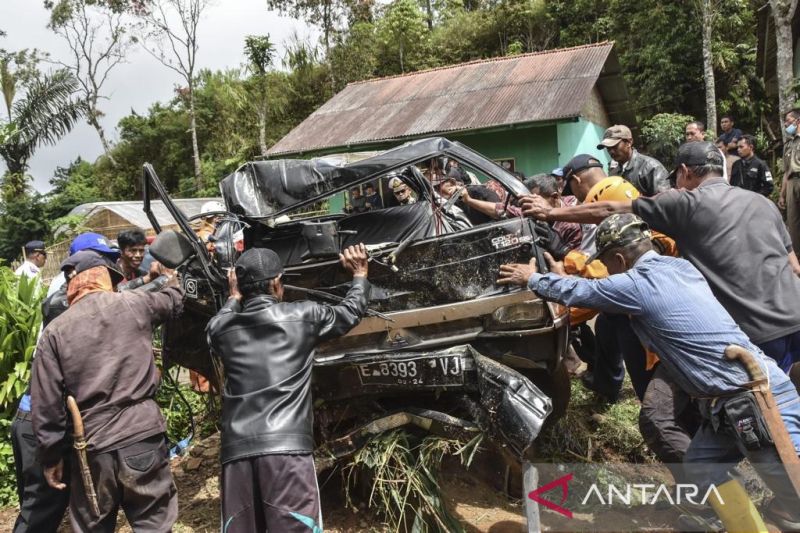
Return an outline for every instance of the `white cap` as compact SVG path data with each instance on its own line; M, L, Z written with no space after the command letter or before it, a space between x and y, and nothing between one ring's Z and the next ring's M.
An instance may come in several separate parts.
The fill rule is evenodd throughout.
M211 200L213 201L208 201L204 203L201 207L200 214L203 214L215 212L225 212L226 210L225 206L221 202Z

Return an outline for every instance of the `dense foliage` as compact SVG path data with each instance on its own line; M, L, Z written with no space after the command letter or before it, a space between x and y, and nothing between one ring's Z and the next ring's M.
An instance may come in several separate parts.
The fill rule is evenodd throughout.
M17 278L11 270L0 266L0 505L4 506L16 502L16 489L10 438L10 424L18 402L26 388L30 377L30 366L42 318L40 305L43 293L37 279Z
M673 138L675 124L667 125L664 117L684 115L704 120L705 108L699 3L680 0L463 0L395 0L384 2L357 0L268 0L265 6L302 19L321 30L318 44L296 40L284 44L285 53L279 58L269 35L241 37L248 64L221 71L197 71L194 96L202 180L195 179L190 131L188 88L179 86L171 100L153 103L149 109L134 110L119 122L114 147L94 162L76 161L59 170L53 180L54 191L41 198L28 191L19 208L0 205L0 226L10 226L0 238L0 257L14 258L21 243L32 236L45 237L56 227L52 222L80 203L97 199L118 200L138 198L142 162L151 162L171 193L186 197L216 194L218 181L244 161L257 157L349 82L474 60L614 40L638 122L648 131L644 140L654 142L649 151L660 156L671 152L658 132L662 125ZM758 134L762 117L775 114L755 70L756 13L761 4L755 0L715 0L712 44L718 113L734 113L738 127ZM36 60L25 59L38 51L0 52L0 60L14 67L22 88L36 80ZM34 223L25 213L44 214L49 226ZM0 141L13 130L0 119Z

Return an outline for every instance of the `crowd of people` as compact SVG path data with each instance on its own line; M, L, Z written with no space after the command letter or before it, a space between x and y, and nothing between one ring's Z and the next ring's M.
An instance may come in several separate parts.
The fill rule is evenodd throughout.
M622 124L608 128L596 150L606 150L612 161L607 170L596 154L577 154L562 168L521 180L531 193L511 203L499 183L478 184L455 162L429 167L426 179L443 202L453 201L474 225L510 216L530 218L548 223L568 251L557 259L546 253L548 264L502 264L497 284L524 286L544 298L570 306L571 341L577 355L588 364L582 383L607 401L617 401L626 372L641 403L640 428L646 443L679 483L714 484L719 488L710 505L728 530L766 531L763 518L728 466L747 456L776 496L764 513L784 530L800 530L800 511L784 440L795 460L800 449L800 398L790 377L800 366L800 264L795 253L800 219L800 110L786 114L787 147L778 205L787 211L788 231L777 206L766 197L773 189L768 167L754 155L754 138L735 129L732 117L723 117L717 144L703 140L703 123L691 122L671 170L635 148L631 130ZM141 231L120 232L115 246L98 233L84 233L75 238L59 275L50 284L43 308L44 321L28 387L11 430L21 507L14 532L56 532L67 508L74 531L114 531L120 507L135 531L170 531L178 516L177 493L169 467L164 418L154 398L161 379L152 349L153 328L182 313L183 292L176 274L146 256L147 239ZM209 346L225 366L221 423L221 519L224 532L281 531L322 531L322 515L314 466L313 407L310 385L315 345L353 329L365 314L370 291L367 250L362 244L344 249L339 260L353 280L346 296L335 306L305 301L284 302L284 266L276 253L262 248L244 251L228 274L228 300L207 326ZM350 213L385 207L374 183L350 190ZM43 242L28 242L18 276L37 277L48 258ZM768 421L756 398L760 375L765 377L783 424ZM397 205L413 204L416 198L406 181L394 175L387 181ZM84 428L86 462L75 459L69 434L73 426ZM213 232L215 205L198 233L206 243ZM73 397L83 423L71 420L64 400ZM739 158L726 168L733 150Z

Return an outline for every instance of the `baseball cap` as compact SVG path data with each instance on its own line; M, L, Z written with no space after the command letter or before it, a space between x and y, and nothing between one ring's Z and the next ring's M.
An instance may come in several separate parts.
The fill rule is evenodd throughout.
M586 263L593 261L605 252L613 248L621 247L651 238L651 233L648 226L641 218L633 214L628 213L624 214L615 214L610 216L605 219L598 225L595 238L596 248L596 252Z
M588 154L579 154L574 157L562 168L563 176L565 180L565 185L562 194L565 195L572 195L571 184L571 178L573 174L580 172L588 168L602 168L603 166L602 162L595 157Z
M552 170L551 169L550 175L553 176L558 177L562 177L564 176L564 172L562 167L557 167Z
M45 252L45 242L38 240L34 240L26 243L24 247L26 254L29 254L35 252Z
M628 140L632 139L632 135L631 131L627 126L621 125L614 125L605 130L602 141L597 145L597 149L601 150L608 147L612 147L619 143L623 139Z
M724 166L725 162L722 154L719 149L713 143L706 141L694 141L683 143L679 148L674 161L674 167L668 178L671 183L675 184L677 170L681 165L694 166L709 165Z
M111 257L115 262L119 257L120 251L111 247L111 244L106 237L98 233L86 232L75 237L70 246L68 254L72 255L83 250L92 250Z
M264 248L254 248L244 252L236 262L235 267L236 276L240 285L244 285L275 278L284 273L283 265L281 259L274 251Z
M107 268L111 277L113 283L120 283L124 278L124 276L115 263L109 256L98 252L94 250L86 249L71 255L61 264L61 270L66 273L73 270L77 274L89 269L102 266Z

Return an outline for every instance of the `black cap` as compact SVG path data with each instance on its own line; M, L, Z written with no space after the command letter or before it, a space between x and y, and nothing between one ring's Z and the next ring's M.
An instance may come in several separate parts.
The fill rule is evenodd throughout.
M602 162L595 157L588 154L579 154L571 159L562 169L565 186L562 192L563 195L572 195L571 184L571 179L572 175L588 168L602 168L603 166Z
M38 240L34 240L26 243L24 247L26 254L30 254L38 251L43 252L45 251L45 242Z
M282 262L280 258L274 251L264 248L254 248L244 252L236 262L235 267L236 276L240 285L244 285L272 279L284 273Z
M674 163L674 167L668 178L671 183L675 184L676 175L678 168L684 164L688 166L717 165L715 166L725 166L725 161L723 155L720 151L713 143L705 141L684 142L679 148Z
M115 263L107 256L96 251L87 249L76 253L68 257L61 265L61 270L66 273L73 271L77 274L89 269L102 266L107 268L111 277L113 283L120 283L124 278L124 276Z

